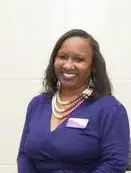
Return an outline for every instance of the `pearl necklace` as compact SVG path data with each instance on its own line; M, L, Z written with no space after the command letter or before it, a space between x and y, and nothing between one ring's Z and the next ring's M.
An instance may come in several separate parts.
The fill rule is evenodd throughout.
M67 104L68 108L59 108L59 106L57 105L63 105L61 104L57 101L57 95L54 95L53 99L52 99L54 107L55 110L60 113L63 113L69 110L73 107L75 106L73 105L76 105L82 98L82 96L80 96L73 101L73 102L68 104L68 106ZM57 104L57 103L58 103L59 104Z
M59 96L59 92L56 92L56 95L55 93L52 99L52 112L54 116L58 119L63 119L71 113L79 106L90 96L91 96L91 95L93 91L93 90L88 88L86 89L81 93L83 94L81 94L74 99L69 101L61 101ZM60 105L64 107L66 104L66 108L60 108Z
M67 111L66 109L65 111L61 113L57 110L53 107L55 106L52 106L52 110L53 114L56 118L61 120L62 119L63 119L71 113L79 106L83 103L85 99L81 99L80 101L69 110Z

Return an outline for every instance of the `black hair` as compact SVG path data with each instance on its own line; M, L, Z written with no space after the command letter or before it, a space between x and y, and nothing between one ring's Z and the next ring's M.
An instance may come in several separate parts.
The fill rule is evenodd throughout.
M84 38L89 40L93 52L92 67L91 76L93 83L95 94L96 92L99 96L106 95L112 95L112 87L111 83L107 74L106 68L106 64L104 59L100 51L99 43L89 34L85 31L80 29L74 29L70 30L60 37L58 41L57 41L51 54L50 60L46 70L45 77L43 81L43 90L46 90L42 93L51 93L52 95L56 92L57 88L57 79L54 70L54 64L55 58L58 52L65 40L71 37L75 37L76 36Z

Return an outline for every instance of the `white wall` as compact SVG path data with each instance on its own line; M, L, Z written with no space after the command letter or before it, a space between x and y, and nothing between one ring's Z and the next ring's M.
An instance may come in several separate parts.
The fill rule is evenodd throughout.
M131 82L131 72L129 72L131 65L131 52L129 47L131 42L131 0L91 0L55 0L57 1L49 0L38 0L40 1L32 0L5 0L0 2L0 106L0 166L0 173L16 173L16 159L19 142L25 117L26 108L30 99L40 91L41 87L41 78L48 62L49 57L53 47L59 36L69 29L76 28L81 28L92 34L100 43L103 54L107 63L109 74L113 82L115 90L115 94L118 98L127 108L130 121L131 121L131 98L130 94Z

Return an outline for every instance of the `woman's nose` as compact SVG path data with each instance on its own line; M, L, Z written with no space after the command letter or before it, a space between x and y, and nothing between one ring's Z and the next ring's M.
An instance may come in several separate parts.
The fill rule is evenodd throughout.
M74 64L71 59L69 59L66 61L65 62L63 66L64 69L70 70L71 68L71 70L74 69Z

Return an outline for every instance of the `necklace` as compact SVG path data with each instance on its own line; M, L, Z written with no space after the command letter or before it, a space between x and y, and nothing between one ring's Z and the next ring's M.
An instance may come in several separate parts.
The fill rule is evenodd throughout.
M53 102L54 108L56 112L63 113L70 110L72 108L83 98L81 96L76 99L71 103L70 102L67 106L66 104L66 108L61 108L59 107L63 105L61 104L57 101L57 99L56 95L55 95L52 100Z
M52 100L52 110L53 114L56 118L61 120L62 119L63 119L67 116L72 112L79 106L83 103L85 99L82 99L79 101L70 108L66 109L64 109L62 113L62 110L61 112L58 110L53 106L54 102Z
M93 90L88 88L86 89L78 96L74 99L69 101L61 101L59 96L59 92L56 92L53 97L52 100L52 111L54 116L58 119L63 119L71 113L79 106L90 96L91 96L91 95L93 91Z

